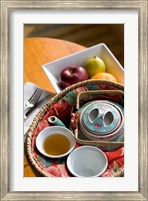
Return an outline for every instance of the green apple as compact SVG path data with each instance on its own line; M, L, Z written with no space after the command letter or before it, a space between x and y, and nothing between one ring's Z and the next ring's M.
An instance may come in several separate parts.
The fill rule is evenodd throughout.
M92 77L96 74L102 72L106 72L106 66L103 60L97 56L93 56L95 57L90 58L85 62L84 67L86 70L90 79Z

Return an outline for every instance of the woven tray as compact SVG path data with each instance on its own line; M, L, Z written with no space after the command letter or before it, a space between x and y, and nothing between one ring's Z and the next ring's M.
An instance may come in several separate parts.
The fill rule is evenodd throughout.
M65 100L66 99L70 105L68 105L67 113L59 115L58 118L60 118L64 120L70 119L70 115L73 108L76 107L76 102L77 94L82 91L93 90L119 90L124 92L124 86L118 83L114 83L109 81L99 80L89 80L81 82L80 82L65 89L57 94L46 103L40 110L35 117L28 130L25 142L25 150L27 154L29 160L31 164L41 175L42 176L50 177L57 176L62 177L69 176L73 176L67 171L66 166L66 158L59 159L55 160L50 159L45 157L38 152L35 146L35 143L36 137L39 133L42 130L46 127L49 126L47 122L47 118L51 115L53 115L53 110L58 116L58 110L56 111L55 110L54 106L56 105L57 110L58 108L61 104L62 102L63 106L62 104L63 111L66 103ZM122 165L121 167L116 169L116 171L108 170L108 171L106 175L109 175L113 177L119 177L124 175L124 168ZM89 98L88 96L84 98L85 102L89 100L90 96ZM124 105L124 101L122 98L121 100L120 100ZM80 146L79 143L75 146ZM121 153L124 150L120 150ZM60 171L60 175L58 172L56 171Z

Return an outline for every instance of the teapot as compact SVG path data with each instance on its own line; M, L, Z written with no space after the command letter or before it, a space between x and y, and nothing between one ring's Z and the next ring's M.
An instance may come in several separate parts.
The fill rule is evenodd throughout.
M115 145L123 146L124 130L124 107L120 104L117 102L113 100L103 98L98 100L92 100L86 103L80 107L80 95L81 97L84 93L93 94L91 93L96 94L105 97L105 95L110 96L111 98L115 95L122 95L125 93L119 90L97 90L95 91L80 92L77 97L77 101L76 106L77 111L71 115L71 121L70 126L72 130L73 130L78 141L79 142L83 144L96 144L102 146L104 150L115 149L119 146ZM105 147L106 143L108 147Z

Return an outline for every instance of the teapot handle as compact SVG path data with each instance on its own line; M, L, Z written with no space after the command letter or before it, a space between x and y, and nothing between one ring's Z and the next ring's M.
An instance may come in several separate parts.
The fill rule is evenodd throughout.
M70 127L73 132L78 126L79 118L80 116L78 112L74 113L71 113Z
M106 94L120 95L124 95L124 92L120 90L92 90L88 91L83 91L79 93L78 92L76 103L76 109L79 110L80 106L80 96L86 94L90 95L93 94L103 95ZM91 96L90 97L91 99Z

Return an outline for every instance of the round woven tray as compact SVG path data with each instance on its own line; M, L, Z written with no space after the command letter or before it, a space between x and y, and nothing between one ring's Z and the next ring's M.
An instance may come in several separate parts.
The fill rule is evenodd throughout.
M42 176L51 177L52 175L41 167L40 162L39 160L38 162L36 157L35 159L32 148L33 135L37 127L40 120L46 114L50 107L51 107L64 97L68 92L78 89L80 87L84 87L89 85L90 87L94 85L99 85L104 86L104 89L107 86L111 87L111 88L119 90L124 91L124 86L118 83L102 80L89 80L81 82L80 82L69 87L68 87L57 94L46 103L40 110L35 117L28 130L26 135L25 144L25 150L29 160L31 164ZM119 177L124 175L124 167L121 168L112 175L115 177Z

